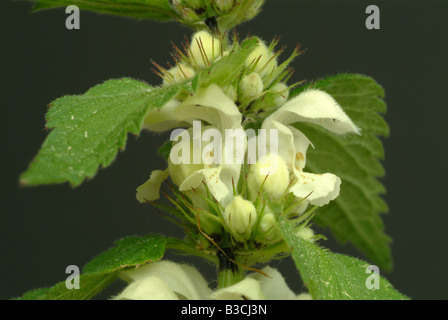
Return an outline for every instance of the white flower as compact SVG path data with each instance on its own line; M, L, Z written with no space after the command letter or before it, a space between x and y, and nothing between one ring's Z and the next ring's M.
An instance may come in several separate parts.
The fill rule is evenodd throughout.
M269 133L269 129L276 129L278 133L278 154L284 161L295 179L294 183L288 190L301 199L306 198L312 204L318 206L324 205L338 196L341 182L340 178L330 173L320 174L315 174L303 172L306 162L306 151L311 143L303 133L291 125L298 122L307 122L316 124L321 126L328 130L338 134L353 133L359 134L360 131L353 123L338 104L330 95L323 91L317 90L307 90L290 100L263 121L262 127ZM268 143L271 140L267 138Z
M213 84L208 87L200 89L192 96L180 103L176 101L171 101L161 108L149 112L144 122L145 128L155 131L163 131L183 126L190 127L194 121L198 120L210 125L221 133L223 138L222 147L226 146L226 142L234 137L226 138L227 131L244 133L241 123L242 116L237 106L222 90L219 86ZM242 144L236 141L231 148L225 148L221 154L222 158L215 161L216 165L204 163L200 165L194 164L178 164L186 168L177 168L176 172L190 172L189 176L181 175L174 177L175 183L179 185L179 190L185 192L202 188L205 181L211 193L224 207L232 199L233 184L237 185L241 170L242 161L238 155L244 156L246 145L246 140ZM140 195L145 193L147 187L151 187L151 194L155 190L154 186L161 186L157 181L150 181L159 177L155 175L150 180L139 188ZM190 142L183 139L179 142L179 149L184 144ZM189 170L188 166L192 166L193 170Z
M152 108L146 115L143 124L143 128L151 131L158 132L162 132L170 130L175 128L187 126L191 126L191 121L187 121L187 119L181 120L175 117L176 110L181 103L176 100L171 100L160 108Z
M197 269L185 264L179 264L169 261L159 261L131 270L120 272L120 277L130 284L119 294L112 299L117 300L223 300L242 300L246 299L255 300L280 300L309 299L311 296L304 294L296 295L287 285L283 277L277 270L270 267L265 267L262 271L267 274L269 278L263 275L256 273L251 274L241 281L229 287L214 291L209 287L207 282Z

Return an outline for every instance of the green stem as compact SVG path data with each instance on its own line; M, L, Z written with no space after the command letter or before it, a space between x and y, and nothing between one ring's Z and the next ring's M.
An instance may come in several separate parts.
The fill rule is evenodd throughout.
M235 263L233 252L232 248L226 248L222 250L225 252L219 252L217 256L219 260L218 283L218 289L225 288L237 283L243 279L245 275L245 270Z
M226 288L243 280L245 273L243 269L239 267L236 266L236 268L230 269L224 269L218 272L218 289ZM236 269L238 270L233 270Z

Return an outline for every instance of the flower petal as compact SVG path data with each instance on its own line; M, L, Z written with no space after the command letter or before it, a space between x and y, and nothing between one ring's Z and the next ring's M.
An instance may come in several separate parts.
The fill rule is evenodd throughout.
M289 126L290 131L293 135L294 147L295 151L294 158L294 168L297 170L302 171L306 164L306 156L307 150L310 145L314 148L313 144L311 142L301 131Z
M289 190L298 198L306 198L312 205L321 206L329 203L329 201L334 200L339 194L341 181L340 178L330 173L320 174L315 174L303 172L299 172L295 171L296 180L295 184L291 186Z
M121 293L113 298L113 300L179 300L179 298L169 287L163 280L157 277L148 277L143 279L136 281L127 286Z
M308 293L302 293L298 295L297 294L296 300L313 300L312 296Z
M270 151L272 152L272 148L270 136L271 132L270 130L277 130L278 140L277 153L278 151L279 156L283 158L288 167L292 171L294 168L300 171L305 167L306 161L306 153L309 146L313 146L310 140L299 130L291 126L287 126L278 121L270 117L264 121L262 128L267 130L267 138L266 140Z
M198 170L185 179L179 187L179 190L182 192L187 191L192 189L196 189L203 185L204 181L207 185L211 194L214 196L217 201L220 201L228 195L229 190L225 184L221 181L220 176L222 165L217 167L209 168Z
M204 121L212 125L222 132L226 129L236 128L241 126L242 117L238 108L235 104L216 84L213 84L208 87L198 90L198 92L191 97L186 99L176 110L175 115L176 121L200 120Z
M156 200L160 198L160 188L163 181L167 179L169 174L168 169L164 170L166 171L156 170L152 171L149 179L144 184L137 188L137 192L136 196L138 201L142 203Z
M293 98L270 116L276 120L286 125L298 122L310 122L321 126L337 134L343 134L351 132L358 134L360 133L360 129L355 125L332 96L325 92L320 90L308 90L301 93L297 96Z
M265 298L261 289L260 282L252 278L246 277L245 279L233 285L219 290L212 294L212 298L216 300L264 300Z
M248 276L258 281L260 284L263 294L267 300L291 300L295 299L296 295L293 291L289 288L280 272L276 269L266 266L262 271L271 277L270 278L258 273L254 273Z
M166 291L166 287L182 297L191 300L209 299L211 292L206 281L197 269L185 264L179 264L169 261L164 260L159 262L151 263L133 270L124 271L120 273L120 277L127 281L138 282L150 278L157 278L164 282L167 286L160 288ZM159 289L157 287L151 290ZM147 282L147 284L151 284L151 282ZM154 280L153 283L157 283Z
M157 132L161 132L169 130L180 127L191 125L187 122L175 117L177 107L180 105L180 102L175 100L171 100L160 108L156 108L150 109L145 117L143 124L143 128L152 131Z

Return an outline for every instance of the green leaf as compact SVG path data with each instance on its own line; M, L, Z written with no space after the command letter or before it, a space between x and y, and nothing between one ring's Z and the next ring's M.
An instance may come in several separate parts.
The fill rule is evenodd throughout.
M212 84L216 84L220 86L228 85L236 79L238 74L241 72L245 65L245 61L250 54L257 46L259 41L257 38L253 37L242 42L241 47L236 43L231 53L214 63L212 67L208 69L200 69L193 81L193 86L195 91L200 88L207 87Z
M310 87L325 91L332 95L350 117L362 130L362 136L337 136L317 126L300 123L296 127L303 131L315 146L314 150L310 148L307 154L307 170L316 173L330 172L340 177L342 182L340 195L336 200L318 210L314 221L320 226L329 227L338 240L343 243L350 241L358 248L366 254L368 258L385 270L390 270L392 266L391 254L389 245L390 239L384 232L384 228L380 213L388 212L388 207L380 195L385 193L385 188L377 178L384 176L384 170L379 160L385 158L382 143L377 136L388 136L389 132L388 125L380 114L386 112L386 106L383 100L384 91L372 78L355 74L344 74L317 81L308 86L297 88L292 95L296 95Z
M45 296L45 294L51 289L49 288L37 288L39 289L35 289L31 290L20 297L14 298L10 300L40 300L41 297Z
M74 186L81 184L85 178L90 178L95 175L100 165L106 167L111 164L119 150L125 147L128 132L136 135L140 133L144 117L150 108L159 108L176 95L182 85L157 88L153 88L144 83L131 79L126 78L117 80L109 80L88 90L84 95L62 97L50 104L50 108L47 114L47 126L52 130L47 137L39 152L26 172L21 175L20 182L24 185L36 185L69 182Z
M116 246L108 250L97 257L86 265L83 270L84 273L109 273L121 270L125 268L134 267L148 263L154 262L159 260L164 256L166 242L166 238L160 235L151 234L143 237L139 236L133 236L122 239L116 242Z
M316 300L407 300L408 298L395 290L389 282L384 278L378 275L376 280L379 287L369 289L366 284L368 281L370 285L374 281L372 273L366 268L370 265L364 261L344 255L333 253L297 236L297 230L293 224L284 217L280 215L278 219L285 240L292 252L292 257L299 271L303 281L308 288L310 295Z
M15 300L88 300L95 296L117 279L118 272L125 269L134 268L144 264L154 262L159 260L164 256L167 239L160 235L148 235L146 236L131 236L117 241L115 246L101 254L85 266L79 280L80 289L67 289L65 281L61 282L50 288L44 288L32 290Z
M102 13L123 16L140 19L148 19L162 21L167 21L175 19L178 16L176 12L171 6L169 0L30 0L36 3L33 10L38 11L46 9L61 7L66 7L70 5L76 5L82 10L87 10Z
M157 151L157 154L161 156L167 161L168 161L169 157L172 147L172 142L171 140L167 140Z

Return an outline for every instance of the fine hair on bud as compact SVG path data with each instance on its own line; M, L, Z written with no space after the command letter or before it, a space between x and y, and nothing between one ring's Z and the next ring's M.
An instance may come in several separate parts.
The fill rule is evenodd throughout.
M276 154L267 154L255 163L255 165L251 166L248 176L247 181L248 188L250 193L251 199L257 198L259 192L266 195L270 200L279 200L282 196L290 184L289 171L282 157L280 157Z
M231 232L235 239L242 242L249 238L251 234L253 228L256 223L257 219L257 214L256 209L252 202L243 198L240 196L235 196L232 200L229 205L227 205L224 211L223 216L225 222L231 231Z

